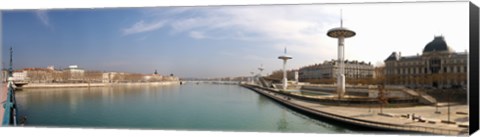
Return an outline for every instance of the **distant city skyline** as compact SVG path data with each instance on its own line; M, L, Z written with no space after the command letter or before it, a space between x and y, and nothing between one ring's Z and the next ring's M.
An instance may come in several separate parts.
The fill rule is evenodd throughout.
M125 8L89 9L35 10L16 10L2 11L3 38L2 51L2 63L8 66L8 49L13 46L14 54L14 69L54 66L58 68L65 68L72 64L88 70L133 72L138 73L152 73L156 70L163 75L174 74L180 77L209 77L248 76L252 72L258 72L257 68L262 64L265 69L263 74L282 69L282 62L276 58L282 54L285 47L293 58L287 65L287 69L298 69L299 67L336 59L337 49L336 39L330 38L325 34L329 29L340 26L340 9L342 9L344 26L358 33L355 37L345 40L346 59L370 62L375 65L382 62L394 51L399 51L405 56L420 54L427 43L433 40L435 35L443 35L448 45L457 52L468 50L468 9L464 9L466 3L450 2L452 3L413 3L379 4L287 5L263 6L234 6L186 7Z

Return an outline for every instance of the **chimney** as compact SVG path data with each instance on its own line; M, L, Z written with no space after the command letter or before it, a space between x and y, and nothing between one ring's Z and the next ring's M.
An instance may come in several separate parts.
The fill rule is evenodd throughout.
M396 57L395 55L396 60L399 60L401 55L400 56L401 53L400 52L396 52Z

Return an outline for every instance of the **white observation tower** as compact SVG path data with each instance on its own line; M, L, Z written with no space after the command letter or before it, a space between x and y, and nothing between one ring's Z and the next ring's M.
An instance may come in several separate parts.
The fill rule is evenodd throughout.
M292 59L292 57L288 55L287 54L287 50L285 47L284 51L284 55L278 57L278 59L284 60L283 61L283 78L282 80L283 84L282 86L283 90L286 90L288 85L287 83L288 81L287 82L286 66L287 60Z
M344 70L345 72L344 63L344 39L352 37L356 35L357 34L353 31L343 27L343 17L341 17L340 23L340 27L334 28L329 30L327 34L330 37L339 39L338 40L338 59L337 63L339 67L339 69L337 75L337 90L339 100L341 98L342 98L345 92L345 79Z

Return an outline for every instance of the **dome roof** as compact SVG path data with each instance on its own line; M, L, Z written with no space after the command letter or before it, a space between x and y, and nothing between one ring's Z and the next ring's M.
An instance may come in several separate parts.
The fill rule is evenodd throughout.
M429 42L425 47L423 51L423 53L430 52L440 52L444 51L448 52L452 52L452 50L448 46L445 41L443 36L435 36L433 41Z
M399 57L396 52L394 52L384 61L398 60Z

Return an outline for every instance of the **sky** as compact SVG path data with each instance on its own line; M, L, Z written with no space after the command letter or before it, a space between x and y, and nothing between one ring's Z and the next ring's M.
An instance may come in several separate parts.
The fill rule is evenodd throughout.
M264 74L282 68L282 62L276 57L283 55L284 47L294 59L288 61L287 69L294 69L337 58L337 40L326 35L329 29L340 26L340 8L343 12L343 26L357 32L356 36L345 40L346 59L370 62L374 65L379 65L395 50L406 56L420 54L427 43L433 40L435 35L443 35L448 45L457 52L468 51L468 3L464 2L443 3L345 4L234 6L178 7L124 8L66 9L42 10L2 10L2 64L8 64L8 48L14 47L14 69L30 67L46 67L52 65L59 69L74 65L89 70L130 72L135 73L152 73L156 70L161 74L167 75L171 73L181 77L209 77L246 76L253 72L258 72L257 68L261 65L265 68Z

